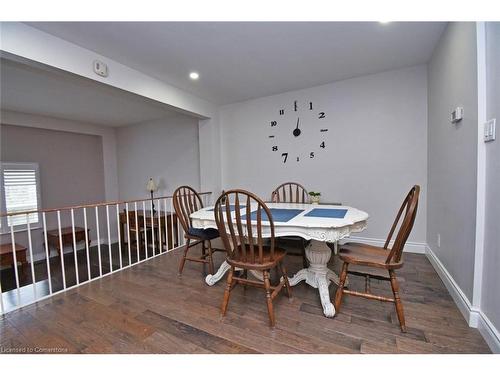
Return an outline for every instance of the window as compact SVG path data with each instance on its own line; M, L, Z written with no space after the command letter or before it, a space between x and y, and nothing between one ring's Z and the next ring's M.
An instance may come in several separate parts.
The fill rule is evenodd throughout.
M1 200L2 212L12 213L37 210L41 208L40 199L40 185L38 163L12 163L1 163ZM30 226L39 227L39 213L32 213L28 215L25 215L3 217L0 223L0 227L3 233L10 231L10 226L14 226L15 230L26 229L28 217L29 216Z

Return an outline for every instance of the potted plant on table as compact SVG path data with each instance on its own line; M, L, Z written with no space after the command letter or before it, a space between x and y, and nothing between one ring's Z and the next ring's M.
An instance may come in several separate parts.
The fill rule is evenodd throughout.
M310 197L310 200L311 204L319 204L321 194L320 192L316 192L312 191L308 193Z

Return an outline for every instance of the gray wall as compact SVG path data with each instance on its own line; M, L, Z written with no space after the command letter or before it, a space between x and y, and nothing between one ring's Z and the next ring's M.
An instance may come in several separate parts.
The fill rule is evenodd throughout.
M1 133L1 161L22 162L35 162L39 164L41 199L42 208L54 208L105 201L103 154L102 137L94 135L81 134L37 128L2 124L0 129ZM44 251L42 244L42 233L41 229L34 229L33 234L34 257L38 259ZM57 229L57 216L51 212L47 217L47 229ZM27 245L27 238L26 231L16 233L15 241ZM61 220L63 227L71 224L69 212L62 212ZM89 216L89 224L92 240L96 235L95 225L93 218ZM75 220L77 226L83 226L83 214L77 210ZM10 235L2 235L0 240L10 242Z
M498 195L500 188L500 135L499 131L500 125L500 22L486 24L487 72L487 119L496 118L497 126L497 141L486 143L486 217L484 258L481 309L496 327L500 327L500 294L498 290L500 283L500 202Z
M293 180L304 184L308 190L321 191L323 201L339 201L366 211L370 216L368 228L358 236L379 239L385 239L399 207L409 189L415 184L421 184L422 193L418 216L410 241L425 243L426 234L427 136L427 96L426 65L360 77L302 90L225 106L221 110L222 136L223 188L243 188L251 190L265 198L270 198L271 191L282 182ZM293 137L292 132L296 125L298 112L301 118L302 134L297 138ZM296 99L304 111L293 112L293 103ZM289 152L288 161L284 164L281 157L281 152ZM318 119L318 111L326 112L326 119ZM269 127L272 120L279 121L276 129ZM278 110L285 108L285 116L279 116ZM319 146L324 139L327 147L323 150ZM271 152L274 144L279 146L278 152ZM320 133L320 128L329 128L328 133ZM315 159L309 159L309 152L315 152ZM313 102L313 111L308 110L309 101ZM277 138L269 139L269 134L275 134Z
M159 191L154 195L171 195L177 187L184 184L192 186L196 189L200 189L200 163L198 141L198 120L187 116L178 116L170 118L126 127L117 128L117 150L119 191L120 199L124 200L145 198L150 196L146 189L146 184L151 176L159 185Z
M450 23L445 30L428 65L428 198L427 243L471 302L472 300L475 242L477 167L477 61L475 23ZM459 106L464 108L464 119L457 125L451 124L449 118L453 109ZM441 243L439 248L437 241L438 233L441 237Z

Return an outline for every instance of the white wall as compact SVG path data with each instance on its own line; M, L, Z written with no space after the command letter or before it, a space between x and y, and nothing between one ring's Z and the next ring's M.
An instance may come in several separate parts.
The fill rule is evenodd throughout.
M118 199L118 182L117 173L116 142L115 129L111 127L107 127L75 121L44 116L2 110L0 115L2 122L6 124L23 126L70 132L82 134L98 135L102 137L103 151L104 175L105 197L106 201L113 201Z
M500 188L500 135L499 131L500 127L500 23L486 23L487 101L487 119L496 118L497 124L497 141L486 143L486 200L485 239L483 267L481 310L496 328L497 340L497 351L500 350L500 338L498 334L500 326L500 294L498 290L500 283L500 202L498 195Z
M360 236L379 239L386 237L399 207L408 190L415 184L421 185L422 193L417 220L410 240L424 244L426 237L427 133L427 95L426 66L422 65L394 71L360 77L311 88L253 100L221 107L220 116L222 140L222 179L224 188L246 188L268 199L272 190L280 183L291 180L303 183L308 190L321 191L323 201L338 201L364 210L370 214L369 226ZM293 112L293 103L296 99L302 108L312 100L314 111ZM301 119L302 134L296 138L291 133L296 125L298 112ZM289 152L287 164L282 162L281 152ZM269 123L275 119L279 125L272 129ZM326 118L318 119L318 111L325 112ZM285 108L285 116L279 116L278 110ZM278 152L272 152L272 147L275 143L279 148ZM324 139L327 147L323 150L319 146ZM320 133L320 128L329 128L328 133ZM310 152L315 152L315 159L309 159ZM270 134L275 134L277 138L269 139Z
M475 23L449 23L433 54L428 67L428 100L429 104L428 133L428 198L427 243L431 249L465 295L470 306L473 292L475 239L476 211L477 157L477 128L478 124L476 28ZM464 119L456 125L451 124L449 118L453 109L459 106L464 107ZM439 233L442 239L439 247L437 239Z
M151 176L159 185L159 191L154 195L159 196L171 195L176 188L181 185L189 185L198 190L200 189L200 157L198 139L198 119L180 115L178 116L131 126L117 128L118 179L120 188L120 199L125 200L146 198L150 195L146 190L146 184Z

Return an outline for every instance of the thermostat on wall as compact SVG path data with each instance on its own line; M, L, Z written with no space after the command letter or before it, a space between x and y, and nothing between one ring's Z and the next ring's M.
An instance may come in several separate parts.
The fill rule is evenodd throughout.
M451 114L451 121L452 123L456 123L462 120L463 118L463 108L461 107L457 107Z
M103 77L107 77L108 75L108 68L106 64L98 60L95 60L93 63L93 69L96 74L101 76Z

